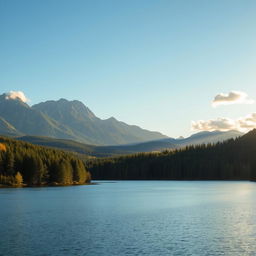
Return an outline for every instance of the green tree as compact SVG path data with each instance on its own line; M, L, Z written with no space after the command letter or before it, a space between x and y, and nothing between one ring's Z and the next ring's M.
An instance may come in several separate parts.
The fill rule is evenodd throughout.
M4 166L4 170L7 176L11 176L14 175L15 171L14 170L14 155L12 151L8 149L5 154L5 158L4 162L5 162Z
M23 171L25 180L29 185L40 185L44 184L44 178L46 177L47 173L47 171L42 161L38 156L32 155L28 155L24 157Z
M56 182L63 185L69 185L73 183L73 173L71 163L66 160L61 160L57 166L56 175Z
M89 175L84 166L83 162L78 159L74 154L65 152L60 150L52 149L34 145L24 142L15 140L0 136L0 143L5 145L4 150L0 150L0 184L15 185L18 183L23 183L29 185L39 185L55 183L56 182L60 184L67 185L73 184L73 175L75 178L75 183L84 183L84 180L87 180Z
M78 184L83 184L87 182L88 182L89 176L88 178L88 173L85 168L84 164L81 160L77 159L73 160L72 160L73 174L73 181Z

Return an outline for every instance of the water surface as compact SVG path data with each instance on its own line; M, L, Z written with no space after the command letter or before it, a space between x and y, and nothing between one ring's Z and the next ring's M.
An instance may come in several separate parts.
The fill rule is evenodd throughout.
M68 255L155 255L193 255L197 256L224 255L256 255L256 183L246 182L200 181L118 181L116 182L103 182L98 185L84 186L7 189L0 189L0 256L7 256Z

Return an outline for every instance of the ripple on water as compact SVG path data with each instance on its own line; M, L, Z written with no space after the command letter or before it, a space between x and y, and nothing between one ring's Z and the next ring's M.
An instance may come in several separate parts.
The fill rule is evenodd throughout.
M97 186L87 186L56 188L46 188L38 190L28 189L4 189L0 190L1 209L0 214L0 256L7 256L24 255L28 256L59 255L114 255L192 255L201 256L218 255L233 256L255 255L256 249L256 216L256 184L247 182L201 182L157 181L121 181L113 183L103 183Z

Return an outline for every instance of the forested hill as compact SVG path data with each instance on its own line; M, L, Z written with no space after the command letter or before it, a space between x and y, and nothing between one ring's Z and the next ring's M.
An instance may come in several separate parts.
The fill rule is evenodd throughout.
M217 131L211 132L202 132L194 134L188 138L178 139L170 138L145 142L141 143L133 144L120 145L106 146L98 146L81 143L75 141L69 140L58 139L40 136L26 136L16 137L17 140L25 141L33 144L38 145L52 147L59 149L71 151L96 157L107 157L121 155L136 154L134 153L148 152L168 150L176 148L181 148L185 147L189 145L194 145L210 143L215 143L224 141L231 138L236 138L243 135L243 134L237 131L229 131L225 132Z
M24 142L18 141L0 136L0 185L6 185L10 186L21 185L35 186L46 185L61 185L84 184L90 182L90 173L85 168L84 163L73 154L62 151L34 145Z
M186 180L247 180L256 180L256 129L237 139L231 139L222 143L194 146L189 146L184 149L180 149L173 151L165 151L161 153L143 153L120 157L100 159L88 163L88 167L91 172L94 179L136 179L140 180L155 179Z

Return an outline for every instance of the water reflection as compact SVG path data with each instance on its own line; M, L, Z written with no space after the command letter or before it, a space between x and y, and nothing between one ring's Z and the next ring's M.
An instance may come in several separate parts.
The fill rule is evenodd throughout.
M0 200L1 204L0 219L1 223L0 230L1 237L0 242L0 255L105 255L219 255L255 255L256 247L255 239L256 221L255 213L256 197L256 184L248 182L217 182L139 181L122 181L111 183L101 183L96 186L81 186L54 188L28 189L0 189Z

